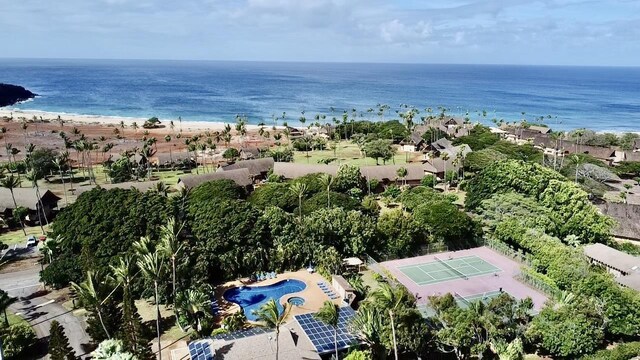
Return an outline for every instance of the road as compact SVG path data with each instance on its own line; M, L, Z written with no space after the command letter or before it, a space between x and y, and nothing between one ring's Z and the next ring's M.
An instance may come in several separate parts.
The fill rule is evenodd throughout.
M10 306L11 311L19 314L32 325L39 339L43 340L48 337L51 321L56 320L63 326L71 345L78 356L86 357L82 344L88 344L91 338L86 334L84 321L75 316L60 304L46 298L42 285L39 281L40 266L34 263L34 266L25 270L0 274L0 289L7 291L10 296L18 298L18 301Z

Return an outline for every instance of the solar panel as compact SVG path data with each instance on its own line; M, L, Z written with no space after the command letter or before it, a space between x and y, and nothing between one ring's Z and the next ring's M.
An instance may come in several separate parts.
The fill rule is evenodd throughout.
M334 341L334 328L314 318L314 314L303 314L293 316L314 346L318 354L333 352L335 348ZM344 349L349 347L358 342L356 337L348 331L348 326L351 320L355 316L355 312L350 306L340 307L337 336L337 345L338 349Z
M201 340L197 341L194 341L188 344L189 353L192 360L213 360L214 358L213 354L211 350L211 347L209 342L205 340Z

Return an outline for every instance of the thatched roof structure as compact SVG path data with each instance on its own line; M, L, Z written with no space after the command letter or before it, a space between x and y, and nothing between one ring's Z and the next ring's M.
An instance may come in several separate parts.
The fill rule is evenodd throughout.
M239 169L247 169L252 176L257 177L255 176L266 175L274 166L274 159L269 157L270 158L263 158L247 160L239 161L233 164L222 167L222 171L236 170Z
M614 236L627 239L640 240L640 205L617 203L607 203L597 205L604 214L613 218L618 223L612 232Z

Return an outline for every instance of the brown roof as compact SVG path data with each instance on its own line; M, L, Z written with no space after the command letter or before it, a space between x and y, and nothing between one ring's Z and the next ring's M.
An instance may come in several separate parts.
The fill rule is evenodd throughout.
M532 125L533 126L529 126L529 129L533 131L535 131L539 133L546 134L552 131L551 130L549 127L548 127Z
M584 252L587 257L605 265L607 267L626 273L634 272L640 269L640 258L633 256L600 243L597 243L584 246Z
M233 164L223 167L223 171L234 170L243 168L248 170L251 175L255 176L268 173L274 166L274 159L269 157L270 158L264 158L248 160L239 161Z
M252 178L248 169L244 168L240 168L240 169L221 171L197 175L189 175L178 178L178 186L182 186L190 189L207 182L217 180L223 180L225 179L234 181L239 186L245 188L252 185Z
M617 203L605 203L598 206L604 214L615 219L618 224L613 230L613 235L619 237L631 239L636 239L640 240L640 205Z
M35 188L14 188L13 192L17 205L31 210L36 210L40 199L36 196L36 192ZM14 209L15 207L10 189L4 188L0 188L0 212L4 212L8 209ZM47 189L40 188L39 191L41 196L40 197L41 201L46 204L53 204L55 207L60 198Z
M634 273L629 275L625 276L618 277L615 279L619 284L627 287L637 291L640 291L640 273Z
M100 188L107 190L119 188L120 189L135 189L141 192L145 192L149 190L154 188L159 181L141 181L143 182L135 181L129 181L131 182L126 182L111 184L107 184L83 186L76 188L75 193L78 196L83 193L99 187Z
M625 154L625 161L634 162L640 162L640 152L636 152L626 151Z
M410 181L420 181L425 175L425 168L431 171L431 168L423 165L380 165L378 166L364 166L360 168L362 175L368 179L376 179L382 181L393 181L397 179L400 179L397 174L398 169L403 168L407 169L407 175L405 180Z
M334 176L337 174L338 166L336 165L310 164L305 164L282 162L275 162L273 169L273 173L276 175L281 176L287 179L293 179L304 176L309 174L320 173L325 173Z
M351 291L351 292L355 291L353 287L351 285L343 276L339 275L332 275L332 280L339 284L345 291Z
M160 153L155 155L152 163L158 165L162 165L174 163L181 162L185 160L192 160L193 158L191 153L187 152L173 152L171 153Z

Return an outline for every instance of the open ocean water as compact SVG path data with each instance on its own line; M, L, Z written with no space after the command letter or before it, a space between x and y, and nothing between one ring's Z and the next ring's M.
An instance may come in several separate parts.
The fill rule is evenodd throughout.
M393 117L400 104L408 104L423 110L427 107L443 106L451 109L451 113L461 115L469 110L472 120L483 120L476 112L487 110L486 123L493 117L510 121L522 119L521 111L529 121L538 116L552 116L548 123L553 129L571 129L585 127L601 131L640 131L640 68L572 67L482 65L372 64L169 61L123 60L34 60L0 59L0 82L21 85L42 96L16 106L21 109L80 114L175 119L180 115L184 120L233 122L236 114L246 115L251 123L271 123L272 114L287 113L287 123L296 125L303 109L308 120L319 112L331 117L330 107L335 107L335 116L340 117L342 111L355 108L367 116L366 110L380 103L392 108L386 119Z

